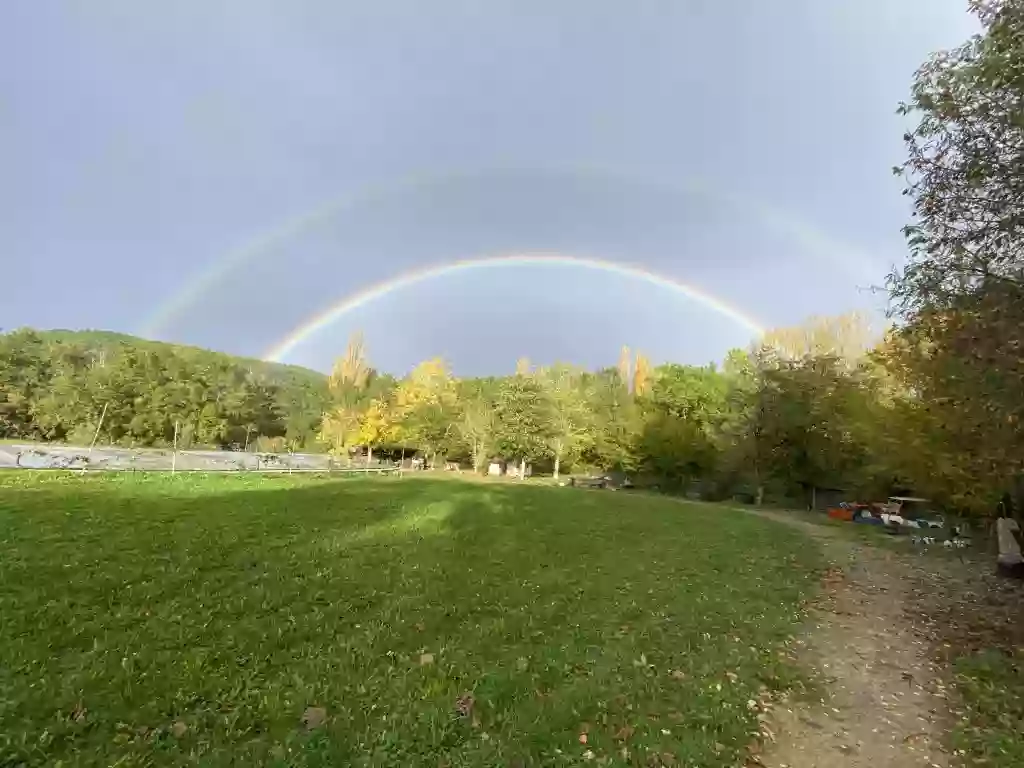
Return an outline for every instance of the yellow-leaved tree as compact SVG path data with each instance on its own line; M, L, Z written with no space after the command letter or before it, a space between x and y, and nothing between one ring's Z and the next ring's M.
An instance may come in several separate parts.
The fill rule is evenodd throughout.
M403 435L425 454L431 464L447 448L450 441L458 403L456 381L442 359L436 358L420 363L399 385L395 392L394 403L395 422L401 427Z
M323 416L317 438L329 447L330 453L341 456L347 456L350 448L360 444L359 435L371 371L366 359L364 342L361 332L354 332L350 338L344 355L335 361L328 382L332 405Z

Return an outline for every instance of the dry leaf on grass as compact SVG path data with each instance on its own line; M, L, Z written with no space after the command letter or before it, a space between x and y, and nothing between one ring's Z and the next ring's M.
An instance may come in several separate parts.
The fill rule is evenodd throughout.
M469 717L472 712L475 701L473 694L466 692L457 699L455 706L456 713L461 717Z
M323 725L327 718L327 714L326 709L319 707L309 707L304 712L302 716L302 722L307 730L312 730Z

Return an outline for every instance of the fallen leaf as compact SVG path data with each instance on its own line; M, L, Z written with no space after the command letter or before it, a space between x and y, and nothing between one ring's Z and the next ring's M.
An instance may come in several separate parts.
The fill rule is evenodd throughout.
M171 732L175 738L182 738L186 735L188 728L184 722L179 720L174 722L171 727Z
M430 665L434 663L434 655L431 653L423 653L420 657L420 665L423 666Z
M627 741L633 734L635 729L629 725L625 725L618 729L614 735L614 739L620 741Z
M455 709L457 714L461 717L465 718L471 715L475 701L473 694L467 692L460 696L455 703Z
M309 707L304 712L302 716L302 722L307 730L312 730L323 725L327 718L327 714L326 709L319 707Z

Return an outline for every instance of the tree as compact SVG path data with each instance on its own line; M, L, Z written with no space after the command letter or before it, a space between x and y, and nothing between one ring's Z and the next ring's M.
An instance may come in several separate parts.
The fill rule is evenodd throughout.
M455 428L462 445L469 453L474 472L479 473L490 449L493 445L495 434L495 405L490 385L492 382L477 380L459 382L459 397L460 413Z
M567 459L572 460L579 456L588 439L591 420L582 386L582 372L564 364L558 364L539 373L538 379L544 390L548 405L544 410L550 420L548 427L548 447L553 459L553 473L555 480L559 478L562 462Z
M909 159L894 170L908 181L905 191L913 203L914 221L905 228L912 256L903 271L892 276L893 294L905 312L931 306L944 307L982 283L1003 283L1016 296L1024 285L1024 266L1019 245L1024 234L1024 125L1019 116L1024 97L1024 0L969 0L983 29L958 48L937 53L917 71L909 101L900 106L901 114L919 119L916 127L904 136Z
M651 415L645 422L640 436L638 449L641 467L648 473L656 477L669 488L684 488L693 480L710 475L714 468L715 452L709 436L693 421L680 418L662 412Z
M632 470L636 468L636 443L642 427L641 413L636 400L628 391L627 385L615 367L582 376L582 383L586 398L588 411L592 414L591 435L582 457L584 462L604 470Z
M623 345L620 350L620 354L617 369L620 381L625 388L629 391L633 380L632 375L632 369L631 352L629 346Z
M439 357L418 364L408 378L400 383L395 392L395 410L397 420L405 434L422 448L432 462L447 447L452 436L457 406L457 393L455 380L444 362Z
M1024 258L1020 246L1024 230L1024 124L1019 117L1024 96L1024 0L972 0L971 7L981 23L981 31L958 48L934 55L917 73L910 98L899 110L919 122L904 136L909 159L894 171L903 176L915 217L905 229L911 254L905 267L889 277L895 308L904 324L897 368L936 416L925 421L944 433L935 444L960 446L960 475L965 481L977 510L988 507L987 497L1018 487L1024 464L1024 444L1017 438L1021 409L1021 326L1024 303Z
M361 415L357 410L337 407L323 415L317 439L328 446L330 453L340 456L348 456L349 449L358 443L359 434L361 425Z
M548 455L548 445L552 435L551 428L550 406L542 386L533 376L515 375L504 380L499 389L495 406L496 444L499 451L506 457L518 458L520 462L520 478L525 477L525 464Z
M25 329L0 336L0 437L28 438L38 435L39 430L34 423L32 411L34 397L45 390L51 378L49 352L43 339L32 330Z
M652 376L652 369L649 359L641 353L637 353L635 359L632 390L635 396L641 397L646 394L651 384Z
M371 401L362 413L358 426L355 439L356 443L367 447L367 461L372 460L373 448L395 442L399 437L399 428L394 419L393 409L387 399L378 398Z
M725 378L712 366L699 367L674 364L666 364L655 369L649 390L642 400L643 407L648 411L656 411L680 419L693 422L700 429L710 431L716 426L724 408L726 399Z
M646 392L636 399L643 419L635 450L639 468L665 486L681 488L695 479L710 479L717 465L715 438L726 402L725 379L712 365L705 367L665 364L651 372Z
M765 333L756 349L756 354L762 358L762 363L770 365L780 360L801 360L812 358L830 357L837 363L851 370L862 360L874 341L874 332L866 316L857 311L834 316L814 316L795 326L770 329Z
M359 405L369 384L371 370L366 360L364 344L362 334L357 331L350 336L344 355L335 361L329 379L329 389L337 405L350 408Z

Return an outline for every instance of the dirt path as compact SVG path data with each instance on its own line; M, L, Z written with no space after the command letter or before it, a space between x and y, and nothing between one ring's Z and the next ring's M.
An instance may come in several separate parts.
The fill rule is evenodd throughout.
M823 702L786 702L774 709L767 724L777 740L768 743L757 759L767 768L822 768L849 767L896 768L951 765L942 746L950 721L945 670L933 661L935 635L927 622L914 621L914 596L920 592L921 558L853 541L839 531L783 515L759 513L805 530L821 543L835 570L829 580L827 596L814 611L805 634L797 639L795 649L798 661L819 673L826 694Z

